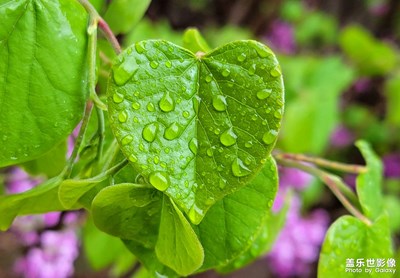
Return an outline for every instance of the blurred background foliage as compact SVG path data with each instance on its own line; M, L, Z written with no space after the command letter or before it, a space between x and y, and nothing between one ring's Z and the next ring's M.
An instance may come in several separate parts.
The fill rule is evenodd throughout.
M256 39L270 46L278 56L284 77L286 90L286 105L283 125L277 148L282 151L309 154L349 163L364 164L363 160L353 143L358 139L364 139L372 144L373 148L383 160L385 177L383 188L392 230L396 236L394 242L398 249L400 242L400 65L399 61L400 23L400 1L396 0L171 0L112 0L90 0L108 22L124 47L143 39L165 39L182 46L182 36L186 28L197 27L212 48L238 39ZM297 217L288 218L287 223L293 230L294 221L303 227L305 234L311 229L322 229L324 234L327 224L346 212L332 194L316 180L303 178L296 173L281 169L281 187L295 192L299 198L294 200ZM135 261L118 241L98 232L89 220L81 232L84 250L76 263L75 277L106 277L123 275L127 277L138 268L131 268ZM313 242L302 239L306 243L315 246L313 256L291 255L282 264L289 270L275 269L279 264L276 251L268 266L264 258L247 268L231 275L231 277L315 277L318 253L322 240ZM99 39L99 92L104 91L111 61L114 57L113 51L104 39ZM11 240L6 243L3 235L0 239L0 277L14 277L10 268L10 258L15 258L18 244ZM354 175L345 175L344 180L354 188ZM290 269L290 262L303 266L307 269ZM218 274L208 273L200 277L216 277ZM281 237L277 242L286 242ZM286 243L299 244L292 240ZM325 219L319 222L318 217ZM7 257L11 249L11 257Z

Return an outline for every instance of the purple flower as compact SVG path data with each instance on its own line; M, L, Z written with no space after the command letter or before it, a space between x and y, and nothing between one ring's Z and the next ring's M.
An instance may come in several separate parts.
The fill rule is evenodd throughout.
M300 216L300 207L301 205L299 197L294 196L288 212L285 226L278 237L276 243L267 257L271 269L277 277L291 277L295 276L304 277L308 277L310 270L310 265L318 260L321 245L324 239L329 223L329 217L326 211L319 209L312 212L306 217Z
M363 77L357 80L354 85L354 91L357 93L362 93L368 89L371 85L371 80L367 78Z
M349 146L354 140L354 136L349 129L342 125L338 125L331 135L330 141L333 146L336 147L342 148L343 147Z
M15 168L11 168L10 172L8 174L5 182L6 186L6 192L9 194L14 194L21 193L33 188L41 182L42 182L42 179L38 178L33 178L28 175L25 171L18 167L13 167Z
M46 231L41 235L40 242L40 247L31 248L26 255L18 260L15 266L15 271L27 278L51 278L55 277L60 278L69 277L73 274L74 268L73 264L79 253L78 248L78 240L74 231L70 230L66 230L64 231Z
M280 20L276 20L271 24L270 32L266 35L266 39L269 45L275 50L282 53L287 54L293 54L296 50L296 45L294 36L293 27L288 23Z
M385 177L390 178L400 178L400 153L392 153L394 154L389 154L383 157L384 171L384 173Z

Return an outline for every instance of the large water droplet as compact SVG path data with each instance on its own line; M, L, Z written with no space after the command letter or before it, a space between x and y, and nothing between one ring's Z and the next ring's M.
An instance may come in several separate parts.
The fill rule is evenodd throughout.
M159 64L157 61L151 61L150 63L150 67L154 69L158 68Z
M132 103L132 108L136 110L140 109L141 105L139 104L141 103L135 102Z
M189 149L190 149L192 153L196 155L197 154L198 146L198 142L196 138L192 138L190 142L189 143Z
M114 93L113 96L113 100L115 104L116 102L116 104L120 103L124 100L124 96L122 94L118 93Z
M262 90L258 92L257 93L257 98L261 100L263 100L267 98L271 95L272 91L272 90L267 88Z
M237 59L239 62L243 62L246 58L246 54L242 53L239 55L238 55Z
M281 119L282 117L282 112L280 110L276 110L274 113L274 117L278 119Z
M225 111L227 107L227 103L225 97L221 95L217 95L213 97L212 103L215 110L220 111Z
M133 137L130 135L126 135L121 141L122 145L126 145L132 142L133 141Z
M223 145L228 147L234 145L236 142L237 136L234 132L232 127L222 133L220 137L220 141Z
M248 175L251 174L251 170L246 167L241 159L237 158L233 161L232 166L232 171L234 176L239 177L243 177Z
M121 86L125 84L135 73L138 69L138 65L134 62L135 61L131 59L121 63L119 66L115 66L113 69L113 78L115 82L118 86Z
M230 75L230 71L227 69L223 69L222 74L224 77L228 77Z
M180 134L182 132L182 128L177 122L173 122L169 127L165 129L164 138L168 140L172 140L177 138Z
M166 92L160 100L159 102L159 106L161 110L165 112L169 112L175 109L175 104L169 92Z
M126 111L121 111L120 113L119 111L118 118L119 122L124 123L127 121L128 115Z
M248 141L245 143L245 147L247 148L251 148L253 146L253 142L252 141Z
M152 142L155 140L158 128L158 124L156 123L151 123L147 125L143 128L142 135L142 137L148 142Z
M155 156L153 160L155 164L158 164L160 162L160 158L157 156Z
M200 222L203 218L204 214L204 211L196 206L195 204L189 211L188 215L191 222L196 225L200 223Z
M145 51L144 45L141 44L143 43L138 42L136 44L135 42L135 47L136 51L140 54L144 53Z
M131 154L128 158L128 160L134 163L138 161L136 160L138 160L136 156L132 154L132 156Z
M281 75L281 71L279 67L280 66L276 66L275 68L270 71L271 76L274 77L279 77Z
M154 112L155 111L155 107L153 103L149 102L147 105L147 110L150 112Z
M271 56L271 51L264 46L258 45L255 48L255 49L257 53L261 58L265 58L269 56L270 54Z
M273 143L276 138L278 133L277 132L276 130L270 130L267 132L265 132L262 139L265 144L269 144Z
M169 182L168 178L165 173L161 172L152 172L149 176L149 181L152 186L161 191L165 191L169 186Z

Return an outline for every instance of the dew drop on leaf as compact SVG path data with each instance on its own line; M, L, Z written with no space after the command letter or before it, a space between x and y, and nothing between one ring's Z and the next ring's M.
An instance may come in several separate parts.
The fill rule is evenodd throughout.
M210 83L212 80L212 75L210 74L208 75L207 75L205 79L207 83Z
M224 189L226 185L226 180L221 178L219 181L219 187L220 189Z
M113 95L113 99L114 103L118 103L117 104L122 102L124 100L124 96L123 95L118 93L114 93Z
M213 155L213 149L212 148L208 148L206 152L209 157L212 157Z
M145 51L144 45L143 45L139 42L138 41L135 45L135 47L136 51L140 54L143 54Z
M190 113L188 111L184 111L182 114L184 118L188 118L190 115Z
M119 111L118 118L119 122L124 123L127 121L128 115L126 111L121 111L120 113Z
M229 128L229 129L222 133L220 137L220 141L223 145L228 147L234 145L236 143L237 135L233 132L233 128Z
M265 47L257 45L256 47L255 45L255 49L257 53L261 58L265 58L272 54L272 53L265 48Z
M226 110L227 106L226 100L224 96L220 95L216 95L215 97L214 95L212 102L214 109L221 112Z
M248 175L251 174L251 170L246 167L241 159L237 158L233 161L232 166L232 171L234 176L239 177L243 177Z
M155 123L151 123L147 125L143 128L142 135L143 139L144 139L149 143L154 141L155 140L158 128L158 125Z
M171 61L167 61L166 60L165 65L167 68L171 68L172 66L172 62Z
M152 186L161 191L165 191L169 186L169 182L167 177L165 173L159 172L152 172L149 176L149 181Z
M281 75L281 71L277 65L275 68L270 71L271 76L274 77L279 77Z
M258 92L257 93L257 98L261 100L263 100L267 98L271 95L272 91L273 90L266 88L268 89L264 89Z
M132 108L136 110L140 109L141 105L140 107L140 103L137 102L133 102L132 104Z
M155 164L158 164L160 162L160 158L157 156L155 156L154 159L153 159Z
M165 139L170 140L176 139L180 134L182 132L182 128L177 122L173 122L169 127L165 129L164 136Z
M138 161L136 160L138 160L136 156L132 154L132 156L131 154L128 158L128 160L134 163Z
M196 138L192 138L189 143L189 148L191 152L195 155L197 154L198 146L198 142Z
M274 113L274 117L278 119L280 119L282 116L282 112L280 110L276 110Z
M269 144L273 143L277 136L277 131L273 130L271 130L269 131L264 133L263 137L262 139L265 144Z
M132 142L133 141L133 137L130 135L128 135L124 137L121 142L123 144L121 145L126 145Z
M230 75L230 71L227 69L223 69L222 74L222 76L227 77Z
M254 75L256 70L256 64L252 64L249 68L248 71L249 75Z
M159 102L159 106L162 111L167 112L173 111L175 107L175 104L169 92L166 92L160 100Z
M146 107L149 112L154 112L155 111L155 107L153 103L149 102L147 105L147 107Z
M253 142L252 141L248 141L245 143L245 147L247 148L251 148L253 146Z
M154 69L157 69L159 65L159 63L155 61L151 61L150 63L150 67Z
M237 57L237 59L239 62L243 62L246 58L246 54L242 53Z
M139 68L137 64L130 60L123 62L118 66L113 67L113 78L115 82L118 86L121 86L125 84L135 73L138 69Z

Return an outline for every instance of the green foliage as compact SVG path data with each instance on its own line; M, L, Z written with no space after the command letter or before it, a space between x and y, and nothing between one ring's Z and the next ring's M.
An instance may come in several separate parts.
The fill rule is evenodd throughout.
M1 109L0 120L0 167L31 160L42 155L54 147L66 138L81 119L87 94L86 83L86 34L87 16L77 1L62 0L48 1L35 0L31 1L9 1L1 0L0 5L0 17L2 21L0 32L0 105Z
M183 47L184 47L194 53L197 53L198 51L205 52L203 53L208 52L211 50L207 43L198 30L194 28L190 28L185 31L185 32L183 36Z
M387 122L393 125L400 126L400 109L398 109L400 106L400 76L398 75L393 76L393 77L386 81L384 91L387 99L386 106L387 104L386 118Z
M186 212L193 223L199 224L206 212L213 204L224 196L247 184L261 168L275 143L282 115L283 101L283 89L280 69L275 57L267 47L253 41L240 41L228 44L198 58L190 52L165 41L143 41L131 46L119 56L109 81L108 100L111 126L123 152L138 172L154 187L170 196L176 204Z

